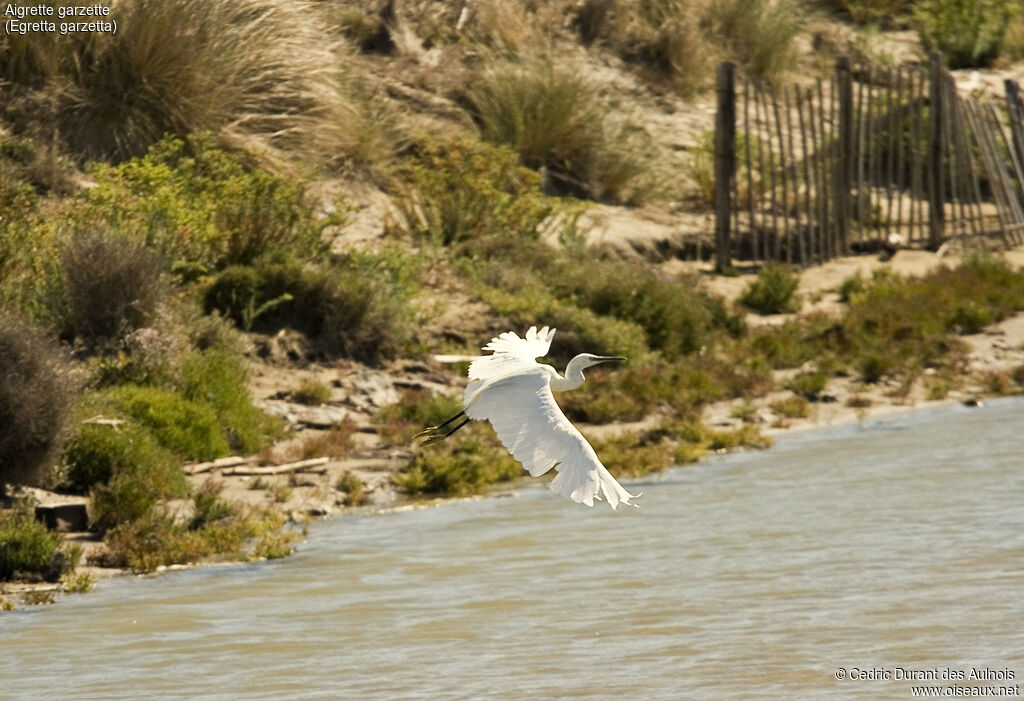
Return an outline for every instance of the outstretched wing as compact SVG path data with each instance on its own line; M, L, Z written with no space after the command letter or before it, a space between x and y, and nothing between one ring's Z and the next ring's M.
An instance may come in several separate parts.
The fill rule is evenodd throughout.
M473 361L469 368L470 385L467 391L467 397L478 388L479 383L497 379L501 377L537 366L535 359L546 355L556 330L545 326L539 331L534 325L525 333L525 338L520 338L515 332L504 332L485 345L481 350L492 351L492 355L483 356Z
M546 355L550 346L556 330L545 325L539 332L535 326L531 326L525 334L525 338L521 338L514 332L505 332L494 338L481 349L497 353L505 353L531 360Z
M502 443L532 476L538 476L555 467L559 473L548 486L554 491L576 502L592 506L595 499L605 499L614 510L620 503L635 506L628 501L634 497L618 483L601 463L592 447L558 407L549 385L553 372L549 367L533 363L531 368L482 383L472 397L467 394L465 413L469 418L489 420Z

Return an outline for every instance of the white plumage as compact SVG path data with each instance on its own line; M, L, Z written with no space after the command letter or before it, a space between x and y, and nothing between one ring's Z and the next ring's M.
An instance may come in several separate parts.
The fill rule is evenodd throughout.
M500 441L531 475L538 476L554 467L558 473L549 486L554 491L576 502L592 506L595 500L606 500L613 509L622 504L634 506L630 501L638 496L628 493L604 467L590 444L568 419L557 405L552 392L578 388L584 381L582 369L604 361L622 359L584 354L575 357L568 363L564 379L550 366L536 362L536 358L546 355L556 331L546 326L539 331L531 326L523 339L513 332L504 332L482 348L493 353L474 360L469 369L470 381L464 394L464 412L467 418L490 421Z

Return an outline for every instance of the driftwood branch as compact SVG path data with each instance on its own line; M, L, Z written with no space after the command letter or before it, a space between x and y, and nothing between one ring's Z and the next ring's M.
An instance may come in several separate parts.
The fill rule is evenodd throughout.
M327 469L315 469L329 462L327 457L304 460L281 465L260 467L250 466L241 466L229 468L224 471L223 475L248 476L270 476L298 472L311 472L324 473Z
M187 474L198 474L217 469L229 468L248 463L250 459L238 456L233 456L185 466L184 469Z

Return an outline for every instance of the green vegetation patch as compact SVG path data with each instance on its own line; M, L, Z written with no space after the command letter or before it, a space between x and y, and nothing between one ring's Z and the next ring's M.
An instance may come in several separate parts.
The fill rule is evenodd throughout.
M767 264L760 269L755 280L750 283L739 299L741 304L761 314L793 313L800 309L800 297L795 294L799 283L799 277L786 266L778 264Z
M209 313L215 311L234 321L240 328L268 333L287 327L301 331L316 342L324 353L333 356L345 356L375 364L394 357L405 347L411 337L414 314L412 300L417 291L414 262L398 249L388 249L377 254L354 252L333 264L305 264L294 258L265 258L249 266L232 266L219 273L205 291L204 308Z
M211 271L231 265L247 265L268 252L286 252L305 259L325 252L324 228L341 222L349 208L342 201L334 215L319 214L299 181L248 166L241 157L214 147L209 137L200 133L185 140L168 136L152 146L145 155L117 165L94 163L89 172L97 185L81 193L79 205L72 214L76 226L102 225L141 237L141 242L163 259L168 267L187 277L199 271Z
M524 474L522 466L509 454L507 450L493 439L487 440L481 437L480 428L468 426L448 440L418 451L408 465L391 478L396 486L404 492L411 495L463 496L480 492L490 485L519 478Z
M152 511L142 518L122 524L108 532L106 539L109 548L108 565L127 567L139 572L150 572L163 565L186 564L216 557L237 560L284 557L291 553L297 536L296 532L283 530L284 517L273 512L257 511L246 513L232 508L213 515L222 517L212 520L199 520L184 524L157 510ZM208 506L205 514L210 515Z
M1002 0L915 0L912 13L912 23L925 49L941 51L948 66L953 69L990 66L1000 53L1013 16L1021 11L1019 4Z
M230 448L213 409L206 405L192 401L171 390L155 387L125 385L107 391L106 395L117 410L146 428L161 446L186 459L211 460L230 454Z
M32 507L23 504L13 509L0 511L0 582L12 579L44 579L48 581L57 581L66 569L67 564L58 551L63 541L59 535L50 531L35 519Z

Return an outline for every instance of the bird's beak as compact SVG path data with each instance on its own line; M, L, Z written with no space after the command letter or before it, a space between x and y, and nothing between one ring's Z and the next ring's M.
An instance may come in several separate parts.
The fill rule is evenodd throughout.
M626 359L625 357L615 356L601 356L596 358L598 362L619 361L625 361Z

